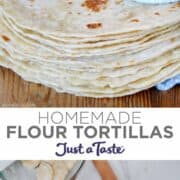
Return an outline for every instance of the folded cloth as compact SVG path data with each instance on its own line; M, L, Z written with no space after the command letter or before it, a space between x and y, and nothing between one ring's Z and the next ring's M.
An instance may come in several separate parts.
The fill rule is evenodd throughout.
M180 84L180 74L175 77L170 79L169 79L164 82L161 83L156 86L158 90L165 91L170 89L174 87L175 85Z

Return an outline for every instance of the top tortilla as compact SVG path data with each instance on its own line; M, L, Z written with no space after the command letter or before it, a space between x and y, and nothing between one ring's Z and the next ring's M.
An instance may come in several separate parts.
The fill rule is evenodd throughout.
M141 4L128 0L124 1L116 0L75 0L77 1L69 0L0 0L0 4L3 10L15 20L18 24L25 28L39 32L57 37L93 37L113 35L127 32L145 30L152 28L155 28L169 24L176 23L179 21L180 13L179 3L174 4L160 5L147 5Z

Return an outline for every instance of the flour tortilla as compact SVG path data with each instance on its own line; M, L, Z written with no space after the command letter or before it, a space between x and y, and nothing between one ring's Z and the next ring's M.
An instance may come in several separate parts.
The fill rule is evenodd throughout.
M161 42L171 37L173 37L171 38L178 36L173 32L179 31L180 27L180 25L178 24L173 24L173 26L167 27L163 30L156 32L149 34L138 40L137 41L136 37L132 38L135 40L127 40L121 43L113 42L109 45L101 44L98 47L95 42L95 47L86 46L82 46L81 50L76 44L76 49L75 49L71 47L66 47L66 45L58 43L58 44L51 41L44 41L44 39L40 40L41 39L34 39L27 36L24 37L24 35L21 31L21 33L17 32L14 28L14 32L12 26L6 21L2 19L5 25L0 25L2 26L6 25L8 29L17 35L15 36L17 36L25 41L27 41L32 44L32 45L41 47L53 52L55 54L59 53L58 54L59 57L80 57L84 56L84 57L88 56L88 57L112 54L123 53L127 53L125 54L131 53L131 54L144 49L153 45ZM8 31L7 29L6 32Z
M57 92L62 93L66 92L77 95L77 96L81 96L94 97L99 98L110 97L108 98L114 97L118 97L133 94L149 88L152 87L158 82L160 82L166 80L166 78L170 78L180 73L180 68L177 68L176 70L172 72L164 78L158 79L157 82L156 82L152 83L152 82L146 87L142 89L132 89L128 88L115 93L113 91L112 95L111 93L107 93L104 91L103 91L104 93L86 92L83 88L83 92L81 89L81 91L76 89L76 91L72 90L63 89L56 85L52 84L49 83L49 81L40 79L41 80L34 79L32 75L33 74L29 74L29 77L27 71L26 74L27 76L22 78L25 79L25 80L37 83L45 84L47 86L56 90ZM5 63L4 66L8 68L9 67L11 67ZM15 70L16 72L18 71L16 70ZM152 79L154 78L153 76ZM14 66L13 67L14 69ZM12 70L12 67L11 68Z
M33 1L19 0L1 0L1 6L5 12L11 16L16 22L22 26L33 31L57 37L92 37L110 35L137 30L146 30L155 27L161 26L175 22L179 21L179 10L178 5L171 4L155 6L153 5L146 5L127 0L120 3L116 3L116 1L110 0L105 4L105 8L100 8L99 12L95 12L81 5L86 1L84 0L77 0L70 3L66 0L50 0L37 0ZM101 23L102 27L94 30L87 28L87 24L94 23L94 22ZM134 23L130 20L137 19L139 23ZM154 14L158 12L160 16ZM172 10L171 12L172 7L176 7Z
M168 77L171 77L180 73L180 66L179 62L174 63L162 68L159 72L147 78L141 78L141 79L136 81L136 82L129 83L128 85L118 88L114 88L106 87L102 88L84 87L79 86L73 87L67 84L66 83L66 87L63 81L63 85L61 88L61 82L57 83L59 84L53 83L53 81L47 76L41 75L41 72L35 71L33 69L33 72L18 66L14 64L12 65L10 61L6 61L5 59L1 59L1 61L5 61L0 63L5 66L12 69L20 75L26 80L44 84L55 89L59 92L67 92L71 93L72 92L76 94L77 95L89 96L102 97L112 97L113 95L118 96L122 93L123 96L128 90L128 94L132 92L137 92L147 88L152 87L155 83L160 82L164 80ZM146 82L145 85L143 85L143 82ZM133 86L133 88L129 87Z
M96 12L90 10L82 4L88 2L84 0L73 1L71 4L64 0L60 1L56 0L49 1L45 0L36 0L32 2L23 0L0 0L0 65L11 69L21 76L25 80L43 84L60 92L66 92L82 96L101 97L112 97L130 94L149 88L166 79L180 73L180 15L179 4L172 4L157 6L150 5L150 6L143 5L130 1L123 1L119 4L114 1L107 0L106 4ZM99 27L95 28L93 23Z
M120 46L120 43L124 43L123 44L131 42L135 42L137 43L141 41L141 43L144 42L148 42L148 39L153 39L153 37L157 37L157 36L165 33L170 31L175 28L179 27L179 22L176 24L169 24L165 26L156 28L154 29L150 29L147 31L143 31L139 35L137 31L134 35L129 34L125 37L121 36L117 36L109 40L105 39L105 41L88 41L82 44L80 43L73 44L72 41L70 44L56 40L57 39L49 39L45 36L36 36L30 31L25 31L21 28L17 26L17 25L11 18L6 15L3 16L3 12L2 15L2 20L8 26L10 30L15 32L20 35L19 36L23 37L27 40L28 38L33 41L34 40L35 42L39 42L39 45L42 44L50 45L55 47L59 47L61 51L62 49L70 53L74 51L75 52L79 50L78 54L79 52L80 54L80 50L86 50L86 53L89 49L93 50L95 48L101 48L102 51L104 48L108 49L113 48L117 46Z
M114 83L118 82L119 84L119 78L123 78L124 79L130 77L128 76L132 76L132 78L136 78L137 74L139 76L147 76L149 71L149 73L153 73L153 71L156 71L164 65L165 65L175 60L179 62L179 56L180 54L179 49L174 50L165 54L162 56L157 57L157 59L153 59L149 62L145 63L141 63L140 65L129 66L120 68L108 69L104 69L98 73L85 71L83 72L79 71L65 70L58 66L52 66L49 64L43 64L36 62L31 62L30 60L24 59L24 61L20 61L12 56L2 49L1 52L10 57L12 62L19 65L23 66L23 67L28 69L29 68L33 69L34 68L40 71L46 72L49 76L53 76L55 79L58 78L70 78L70 79L73 83L82 84L88 84L92 82L92 84L96 84L96 82L98 86L101 86L105 84L103 83L110 83L112 78ZM128 81L123 80L125 81L120 81L120 83L128 83ZM141 70L141 74L137 72ZM113 84L110 85L114 86ZM91 81L86 81L89 80Z
M23 165L28 168L34 169L36 172L37 176L37 180L60 180L67 179L67 178L74 167L75 167L80 163L77 161L66 161L60 160L62 161L23 161ZM38 166L34 166L34 165L38 163Z
M145 60L147 61L153 58L155 58L161 55L162 53L175 48L179 46L180 44L179 37L179 29L171 33L169 34L171 34L168 40L164 41L137 53L129 54L128 55L119 53L117 54L102 56L92 56L88 58L87 57L71 58L67 57L65 58L59 57L46 49L41 48L37 46L33 46L26 43L16 38L10 33L9 34L6 28L5 30L5 26L0 26L1 34L5 33L11 38L11 42L7 44L6 42L5 46L10 50L8 51L12 51L14 57L16 57L20 60L23 59L22 57L29 59L30 59L35 62L38 61L36 62L44 61L41 63L49 62L49 66L55 64L56 67L59 64L62 68L67 69L72 69L83 70L87 71L87 69L91 70L94 72L99 70L97 69L120 67L132 65L139 64L143 63ZM37 49L38 47L39 51L35 54L33 53L38 50ZM131 48L128 50L131 52ZM2 40L2 44L4 43ZM163 46L164 48L161 47ZM48 55L43 55L46 54Z

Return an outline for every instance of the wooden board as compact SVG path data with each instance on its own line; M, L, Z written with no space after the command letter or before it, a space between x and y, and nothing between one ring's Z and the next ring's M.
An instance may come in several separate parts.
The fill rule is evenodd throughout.
M96 160L97 161L93 161L93 163L96 168L98 172L101 177L102 180L118 180L116 175L115 174L113 170L109 164L108 161L104 161Z
M77 97L72 95L66 94L60 94L49 88L36 84L27 82L23 80L13 72L4 68L0 67L0 106L7 107L49 107L180 107L180 86L176 87L169 91L165 92L160 92L153 88L149 90L141 92L137 94L120 98L108 98L100 99L81 97Z

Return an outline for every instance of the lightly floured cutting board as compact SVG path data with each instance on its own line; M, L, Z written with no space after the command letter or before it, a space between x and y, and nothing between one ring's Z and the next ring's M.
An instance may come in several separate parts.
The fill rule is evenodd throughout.
M27 82L23 80L13 72L4 68L0 67L0 106L7 107L37 107L35 106L42 107L180 107L180 86L177 86L171 90L166 92L160 92L153 88L149 90L141 92L137 94L120 98L110 98L98 99L81 97L77 97L73 95L57 93L53 90L44 86L32 83Z

